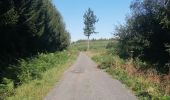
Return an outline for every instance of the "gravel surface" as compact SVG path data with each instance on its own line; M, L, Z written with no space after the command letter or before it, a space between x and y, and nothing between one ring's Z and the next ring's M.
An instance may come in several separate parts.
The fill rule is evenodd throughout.
M125 87L122 83L117 80L114 79L106 73L99 69L97 69L97 65L87 56L83 53L80 53L80 54L77 60L73 66L65 72L64 76L51 92L43 99L46 100L137 100L137 99L132 93L132 92L125 88Z

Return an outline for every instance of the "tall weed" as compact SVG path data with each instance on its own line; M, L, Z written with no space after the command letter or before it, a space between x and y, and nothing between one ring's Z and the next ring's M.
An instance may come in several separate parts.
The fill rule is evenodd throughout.
M146 64L143 62L136 59L137 60L131 60L131 59L126 61L122 59L115 55L110 55L110 53L104 53L106 54L100 53L102 54L97 55L91 58L94 60L100 65L98 66L103 66L100 68L106 68L106 71L110 74L115 78L119 80L123 83L127 85L129 88L135 92L136 96L138 96L140 100L170 100L170 94L169 94L165 91L168 90L164 87L162 90L162 86L168 86L168 81L167 79L164 85L160 83L160 84L149 80L147 75L151 71L144 73L143 74L140 70L140 69L144 67L142 66L146 67ZM155 77L155 72L154 75ZM104 63L106 64L103 64ZM111 66L108 66L109 65ZM139 71L138 69L139 68Z

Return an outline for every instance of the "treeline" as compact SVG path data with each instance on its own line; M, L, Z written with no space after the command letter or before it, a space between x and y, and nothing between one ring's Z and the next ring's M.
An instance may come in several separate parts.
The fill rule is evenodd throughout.
M17 62L18 59L27 57L31 57L41 52L50 52L59 51L65 49L70 43L70 37L68 32L66 31L64 22L63 21L62 17L59 12L56 8L52 3L51 0L1 0L0 3L0 83L4 77L10 79L17 81L17 75L19 70L16 71L17 68L13 68L12 64Z
M116 38L107 38L109 39L105 38L103 38L97 39L93 38L89 40L92 41L104 41L117 40ZM76 42L87 42L87 40L83 39L79 39L81 40L77 40Z
M146 69L151 67L162 73L168 73L170 68L170 1L168 0L134 0L131 5L130 7L131 11L130 15L126 18L126 23L117 27L116 35L118 36L119 42L117 52L119 56L126 59L131 57L132 55L134 59L139 59L142 61L147 63Z

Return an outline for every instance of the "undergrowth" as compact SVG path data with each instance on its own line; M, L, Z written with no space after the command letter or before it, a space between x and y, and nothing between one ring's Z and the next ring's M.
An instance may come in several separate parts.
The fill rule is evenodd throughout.
M170 85L170 80L165 80L159 83L151 80L147 77L147 74L150 72L143 72L139 71L135 66L134 68L135 64L137 67L141 66L145 66L145 63L143 63L138 60L132 61L132 59L126 61L120 58L116 55L113 55L109 53L105 52L106 53L101 53L98 55L93 56L92 59L98 63L99 64L99 68L104 69L111 75L115 78L119 80L133 91L134 91L135 95L141 100L170 100L170 90L169 83ZM155 74L152 75L156 76Z
M70 63L76 58L77 52L78 51L68 50L67 51L51 53L44 54L44 53L39 54L35 57L25 59L21 59L19 60L17 65L13 65L13 67L17 68L17 79L18 79L17 83L13 80L6 78L3 79L3 84L0 84L0 100L24 100L42 100L42 99L49 91L59 79L62 74L66 68L68 68Z

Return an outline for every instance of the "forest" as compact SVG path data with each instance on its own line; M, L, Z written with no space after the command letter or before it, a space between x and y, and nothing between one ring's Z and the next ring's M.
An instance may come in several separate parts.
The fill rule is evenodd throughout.
M52 53L57 51L61 51L65 49L69 46L70 42L70 36L69 32L65 29L65 24L60 13L54 5L53 5L51 0L1 0L0 3L0 48L1 46L0 53L0 93L0 97L4 96L2 95L9 80L13 82L15 87L19 84L23 84L20 77L24 75L23 74L24 66L19 66L19 61L20 63L22 58L23 59L31 58L39 54L44 53ZM32 77L37 75L35 75L32 73L30 76ZM30 70L34 70L35 73L36 68L34 68ZM29 70L29 68L26 69Z
M134 59L138 59L142 61L147 63L146 69L147 68L153 68L157 70L157 71L161 73L168 74L170 69L170 64L169 66L170 60L170 4L169 0L135 0L130 6L131 11L130 15L126 17L126 23L123 25L117 26L115 36L117 36L119 42L117 48L117 52L119 56L126 59L131 57L132 55Z
M102 70L103 70L112 76L122 84L126 84L127 89L131 90L138 99L143 100L170 100L170 0L133 0L129 6L131 10L125 19L125 23L117 25L112 36L106 39L103 37L100 39L90 39L91 34L98 33L94 35L102 34L99 32L95 32L96 26L95 28L95 23L104 24L101 17L99 15L100 21L98 18L90 8L86 11L84 16L82 14L82 21L84 17L84 33L88 40L81 39L71 43L71 38L70 34L66 28L66 26L62 16L56 6L54 5L52 0L0 0L0 100L22 100L26 99L31 100L42 100L60 79L62 75L77 58L79 53L88 56L83 58L84 59L90 57L96 62L96 66L92 66ZM80 75L77 80L84 75L87 71L91 72L93 71L88 70L81 73L77 73L73 75ZM94 82L94 84L89 84L89 86L99 86L98 82ZM84 65L84 60L79 64ZM95 80L101 77L93 77ZM72 78L66 82L69 84ZM87 81L91 82L90 77ZM114 10L110 9L109 13ZM104 80L100 79L101 83ZM79 86L78 81L75 81ZM78 70L82 69L84 68L78 68ZM95 88L91 89L95 91ZM94 92L98 93L98 90ZM77 88L75 85L73 87Z

